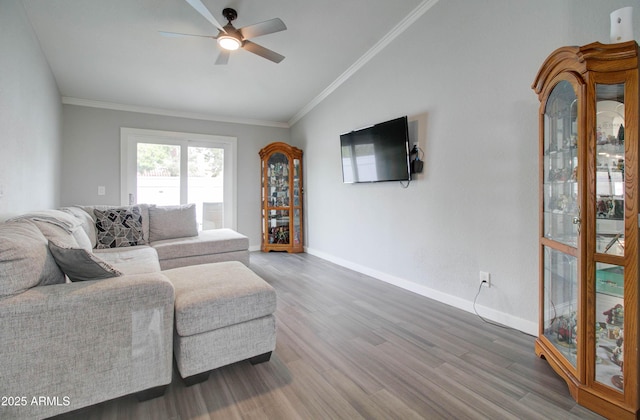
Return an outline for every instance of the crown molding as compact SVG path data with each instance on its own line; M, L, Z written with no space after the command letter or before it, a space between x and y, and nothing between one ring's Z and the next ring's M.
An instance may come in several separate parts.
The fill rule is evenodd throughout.
M281 128L290 128L289 124L285 122L279 122L239 118L212 115L156 108L107 102L70 97L62 97L62 104L105 109L149 114L191 119L230 123L263 126Z
M341 85L344 83L396 38L400 35L440 0L423 0L415 9L400 22L388 33L325 89L305 106L289 120L288 125L292 126L302 118L325 99Z

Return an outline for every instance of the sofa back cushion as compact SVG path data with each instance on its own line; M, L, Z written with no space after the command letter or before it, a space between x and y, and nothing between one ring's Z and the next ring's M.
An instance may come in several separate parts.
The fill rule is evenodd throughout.
M151 242L168 239L198 236L198 229L196 217L196 209L195 204L186 204L188 205L170 206L159 206L153 205L149 206L149 241Z
M53 240L70 247L78 247L79 245L72 232L69 232L60 227L55 225L48 222L41 221L35 220L31 220L36 226L40 230L47 240Z
M48 240L55 240L68 246L73 247L79 246L88 250L92 249L91 241L82 226L81 220L66 211L49 209L51 210L45 210L23 214L10 220L30 220L36 225Z
M93 210L90 214L81 207L77 206L63 207L61 210L74 216L79 222L82 229L86 235L88 239L90 248L95 248L97 241L96 233L95 220L93 216ZM85 248L85 247L77 237L76 239L81 247Z
M66 278L56 263L47 246L48 241L43 234L34 223L28 220L18 220L0 224L0 298L22 293L30 288L41 285L64 283Z

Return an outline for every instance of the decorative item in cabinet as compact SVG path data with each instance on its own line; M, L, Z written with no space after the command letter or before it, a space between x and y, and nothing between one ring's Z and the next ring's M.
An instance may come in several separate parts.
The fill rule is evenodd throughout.
M303 252L302 215L303 195L302 172L302 150L282 142L276 142L268 145L259 152L261 160L262 218L262 230L261 249L265 252L272 251Z
M553 52L542 65L532 86L541 101L539 116L540 192L539 212L540 298L539 334L535 344L536 354L548 361L550 365L566 382L572 395L578 403L609 418L622 419L640 418L639 370L638 365L640 354L638 347L640 316L638 312L638 221L640 209L638 191L639 50L635 41L608 45L595 43L580 47L563 47Z

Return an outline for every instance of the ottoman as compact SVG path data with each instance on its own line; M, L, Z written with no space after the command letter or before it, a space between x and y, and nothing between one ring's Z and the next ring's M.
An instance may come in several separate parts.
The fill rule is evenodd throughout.
M276 294L273 288L241 262L230 261L182 267L163 271L175 288L175 308L174 353L179 373L187 385L192 385L207 379L210 371L219 367L247 359L253 364L264 362L269 360L276 343L276 326L274 314L276 307Z

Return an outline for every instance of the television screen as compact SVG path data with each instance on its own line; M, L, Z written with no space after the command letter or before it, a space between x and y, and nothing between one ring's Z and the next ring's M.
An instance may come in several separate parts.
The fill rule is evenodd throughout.
M344 183L378 182L387 181L410 181L408 124L406 116L340 135L343 178Z

